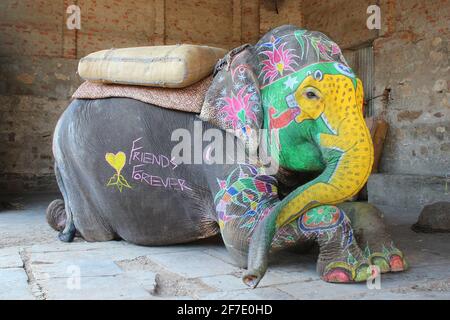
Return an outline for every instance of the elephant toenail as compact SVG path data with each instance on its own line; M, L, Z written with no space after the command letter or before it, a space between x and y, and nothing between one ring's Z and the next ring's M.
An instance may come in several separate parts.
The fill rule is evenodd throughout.
M324 281L329 282L337 283L341 283L352 282L351 277L345 270L341 269L333 269L335 270L331 270L328 272L322 277Z
M397 255L392 255L394 256L391 256L389 261L390 267L392 272L397 272L405 270L405 266L401 257Z
M381 256L376 256L371 259L372 266L373 265L375 265L379 267L381 273L385 273L390 271L391 268L389 263L388 263L387 259Z

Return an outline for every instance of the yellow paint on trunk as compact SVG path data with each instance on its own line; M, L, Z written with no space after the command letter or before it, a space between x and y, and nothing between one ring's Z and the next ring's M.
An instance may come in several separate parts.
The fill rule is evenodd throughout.
M365 123L362 112L363 96L362 82L358 79L356 89L350 77L342 75L325 75L321 81L314 80L311 76L304 81L295 94L296 99L303 112L297 122L307 119L316 119L322 115L330 129L337 134L320 134L320 144L322 148L328 148L337 149L343 152L334 172L327 182L319 181L309 187L289 201L281 210L276 222L278 228L287 224L294 220L310 208L324 204L336 204L342 202L358 193L367 181L370 174L373 162L373 147L369 131ZM320 91L320 99L313 101L304 97L304 89L309 86L313 86Z

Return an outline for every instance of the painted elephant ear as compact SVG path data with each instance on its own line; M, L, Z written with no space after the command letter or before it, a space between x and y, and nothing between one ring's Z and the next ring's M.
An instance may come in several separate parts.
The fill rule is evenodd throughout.
M258 57L253 46L246 44L232 50L222 59L215 66L213 82L207 92L201 112L199 116L202 120L207 121L225 130L231 131L233 134L242 140L250 152L256 152L258 145L258 133L263 121L263 114L261 104L258 75L260 74Z

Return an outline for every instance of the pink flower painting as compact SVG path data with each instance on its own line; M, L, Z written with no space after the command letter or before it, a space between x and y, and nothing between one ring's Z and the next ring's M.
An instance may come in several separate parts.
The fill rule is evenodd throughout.
M272 51L268 50L260 53L267 56L267 59L263 60L262 63L264 65L261 71L264 75L263 82L264 82L268 79L270 84L278 76L283 76L284 71L290 71L294 72L293 66L298 64L294 59L299 57L290 52L295 49L284 49L286 43L282 43L277 49L275 45L273 45Z
M250 100L254 93L246 93L247 86L243 86L238 92L237 94L230 97L226 97L222 98L226 103L224 107L222 107L221 112L225 113L225 121L231 124L234 129L240 128L244 128L246 123L250 120L257 122L256 116L252 108L256 102Z
M331 51L332 55L342 54L341 53L341 49L334 43L332 43L331 49L332 49Z

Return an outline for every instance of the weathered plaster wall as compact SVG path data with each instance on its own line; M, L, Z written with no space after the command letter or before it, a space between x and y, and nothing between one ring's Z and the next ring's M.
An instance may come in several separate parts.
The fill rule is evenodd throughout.
M372 0L330 0L326 1L320 0L303 0L303 8L304 24L307 29L320 31L323 32L337 42L342 49L354 48L370 42L377 38L378 34L377 30L369 30L366 26L366 22L367 16L366 11L368 6L377 2Z
M391 99L385 111L390 127L381 164L383 172L399 174L412 174L438 176L450 175L450 95L449 91L450 71L449 39L450 1L432 1L404 0L402 1L382 1L382 9L385 13L379 39L374 40L375 70L375 94L382 93L385 88L391 88ZM374 105L378 113L384 112L382 102L378 99Z
M307 28L319 30L329 35L345 49L351 49L373 43L375 64L374 86L374 96L382 94L385 88L391 88L391 98L385 109L381 98L375 100L375 115L384 115L390 126L381 162L381 172L392 174L408 174L442 176L450 172L450 140L449 43L450 0L427 1L413 0L383 0L379 1L363 0L332 0L328 1L304 0L303 5L304 22ZM365 22L369 16L366 12L368 5L378 3L381 9L381 30L368 30Z
M260 3L260 35L264 34L273 28L282 25L286 24L290 24L299 26L303 26L303 17L302 6L303 4L301 0L261 0Z

